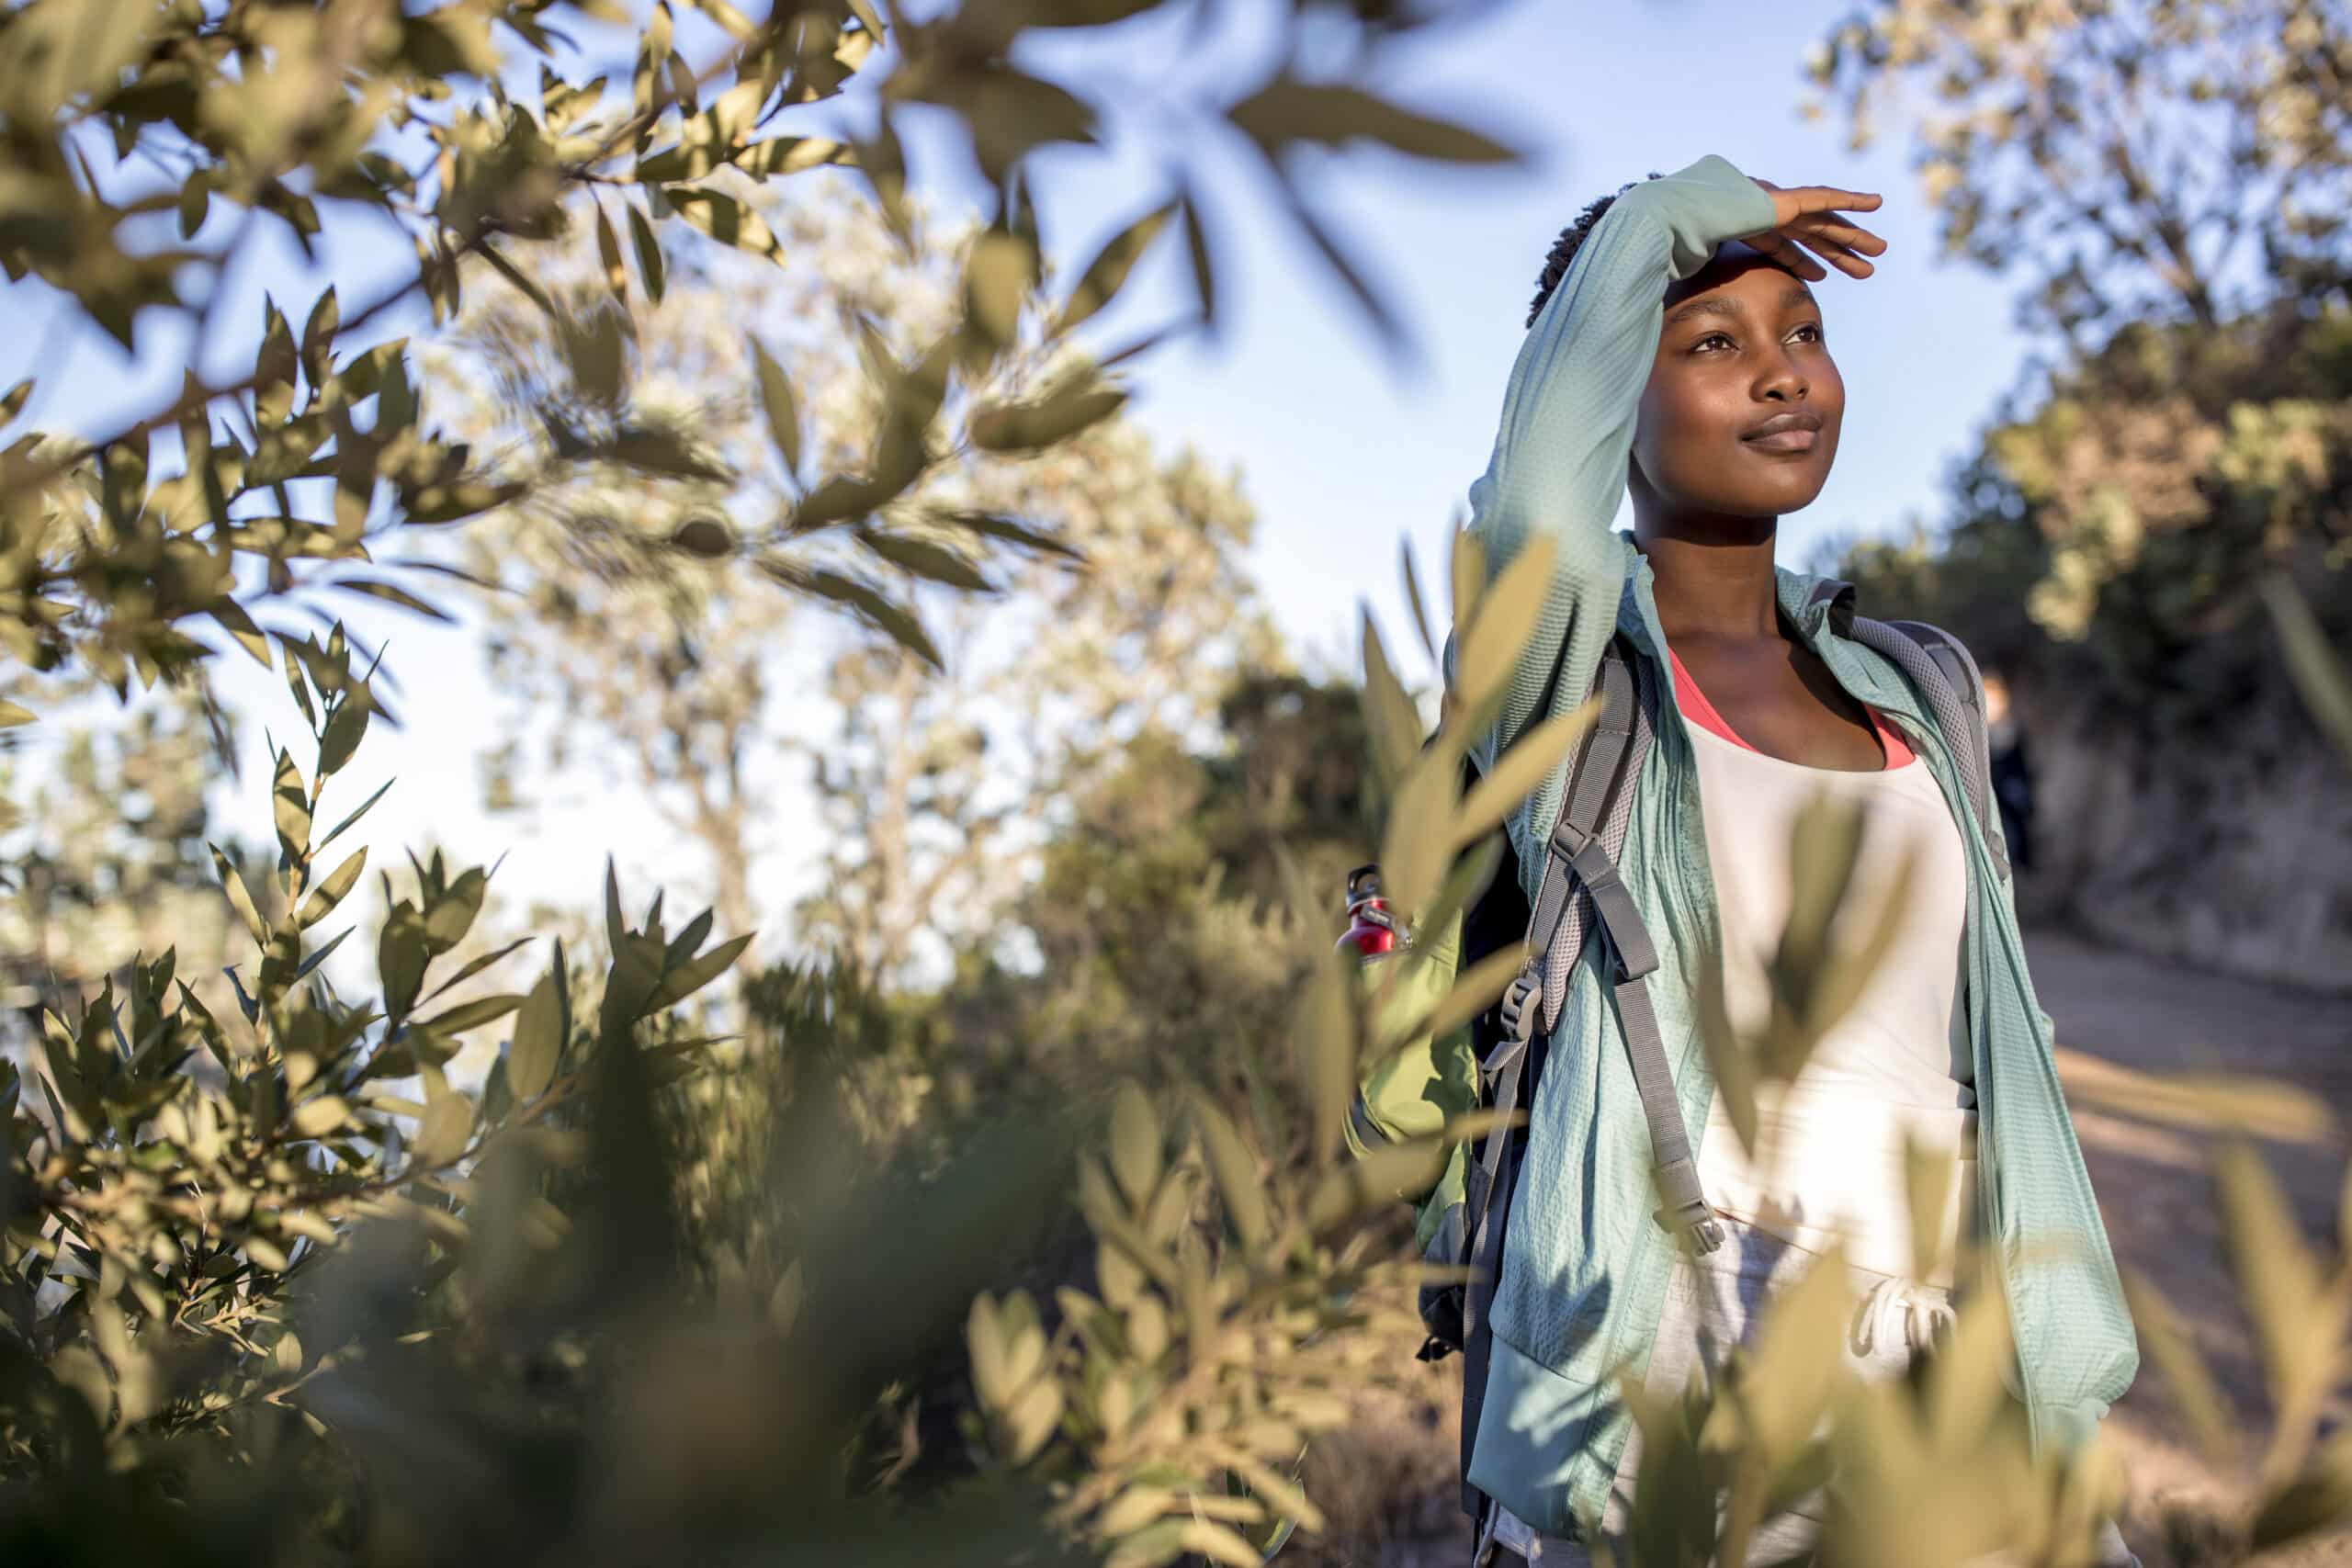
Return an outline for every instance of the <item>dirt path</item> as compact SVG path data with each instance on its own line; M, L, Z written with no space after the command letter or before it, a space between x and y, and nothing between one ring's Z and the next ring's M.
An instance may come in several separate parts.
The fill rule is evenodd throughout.
M2036 984L2053 1020L2079 1137L2120 1265L2150 1280L2174 1305L2250 1430L2267 1430L2256 1348L2222 1254L2206 1162L2209 1138L2089 1104L2127 1073L2219 1072L2270 1077L2309 1092L2340 1119L2338 1133L2308 1141L2267 1141L2262 1146L2312 1238L2334 1237L2348 1154L2339 1126L2352 1121L2352 1002L2206 976L2173 964L2096 947L2062 932L2039 931L2028 937ZM1320 1546L1302 1536L1283 1560L1358 1568L1461 1568L1468 1554L1454 1496L1457 1373L1434 1375L1426 1399L1376 1401L1316 1468L1336 1529ZM2199 1568L2218 1561L2193 1519L2250 1495L2245 1476L2218 1471L2193 1451L2157 1375L2146 1369L2108 1423L2132 1481L2122 1525L2147 1568ZM2352 1534L2261 1559L2276 1568L2352 1567ZM2352 1404L2339 1401L2334 1418L2352 1416Z
M2119 1262L2154 1283L2179 1314L2249 1429L2268 1429L2255 1343L2223 1258L2207 1164L2210 1138L2091 1108L2106 1064L2148 1072L2221 1072L2267 1077L2304 1089L2342 1118L2352 1112L2352 1003L2216 978L2044 932L2030 938L2035 981L2056 1026L2078 1134ZM2217 1471L2193 1452L2159 1378L2143 1367L2142 1377L2109 1420L2132 1481L2126 1530L2150 1568L2207 1561L2195 1530L2177 1522L2222 1500L2248 1496L2246 1478ZM2336 1234L2347 1153L2340 1132L2308 1141L2269 1141L2261 1146L2312 1238L2324 1241ZM2352 1536L2264 1558L2282 1568L2352 1563ZM2334 1417L2352 1413L2340 1400Z

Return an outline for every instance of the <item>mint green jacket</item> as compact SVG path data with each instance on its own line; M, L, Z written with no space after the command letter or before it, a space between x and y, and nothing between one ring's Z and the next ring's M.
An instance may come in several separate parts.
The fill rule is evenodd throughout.
M1693 1148L1703 1135L1714 1087L1694 1021L1699 966L1716 947L1718 926L1694 754L1676 714L1647 562L1611 524L1623 491L1638 400L1654 361L1668 283L1697 272L1723 242L1771 226L1770 198L1726 161L1713 156L1624 193L1595 226L1525 339L1510 376L1490 466L1472 488L1473 527L1497 571L1538 531L1555 540L1555 574L1535 638L1515 673L1496 730L1478 743L1483 765L1529 727L1582 702L1612 633L1655 664L1663 712L1639 782L1621 870L1660 953L1651 988ZM1536 1098L1492 1316L1495 1342L1469 1481L1539 1529L1561 1534L1600 1510L1631 1424L1615 1393L1615 1373L1645 1370L1675 1247L1651 1216L1650 1146L1597 944L1589 942L1555 1028ZM1951 751L1897 667L1841 634L1853 614L1851 589L1814 604L1815 577L1779 572L1782 613L1850 696L1879 710L1930 767L1963 831L1970 885L1962 963L1979 1107L1980 1235L1993 1243L2014 1328L2018 1378L2036 1444L2079 1444L2134 1378L2136 1338L2053 1066L2049 1020L2037 1004L2011 897L1965 796ZM1556 775L1531 796L1508 823L1532 902L1563 792Z

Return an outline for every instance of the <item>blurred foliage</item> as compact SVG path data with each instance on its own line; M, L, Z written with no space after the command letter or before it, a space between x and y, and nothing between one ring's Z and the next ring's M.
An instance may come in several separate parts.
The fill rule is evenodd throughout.
M1113 1074L1211 1083L1236 1111L1271 1064L1256 1055L1285 1028L1298 989L1328 947L1344 874L1362 860L1377 815L1354 694L1295 675L1266 673L1241 680L1225 696L1214 747L1189 749L1165 731L1147 732L1124 749L1120 768L1069 797L1069 817L1045 845L1036 878L1003 908L1002 921L1035 942L1034 952L1003 953L994 942L970 946L941 1002L963 1037L1027 1042L1017 1053L989 1048L970 1070L985 1082L1046 1067L1069 1094Z
M1272 633L1240 574L1253 514L1234 486L1190 452L1162 460L1139 429L1116 411L1039 452L992 452L964 439L870 517L762 536L746 519L775 508L795 485L785 453L831 463L868 446L889 414L864 364L954 326L964 278L988 235L972 225L942 235L910 198L900 243L872 205L841 187L814 187L811 199L769 214L796 257L787 270L726 255L674 265L659 306L613 303L587 245L537 247L527 259L560 314L549 318L509 293L481 297L426 356L426 377L464 430L528 489L465 533L465 570L503 591L490 598L492 674L523 722L560 716L495 759L496 805L519 809L527 761L560 773L576 755L643 792L673 829L707 851L720 910L750 922L759 807L786 765L808 765L840 851L826 865L805 933L870 976L898 973L922 928L954 932L953 909L984 913L1018 880L1023 831L1058 792L1080 748L1101 751L1140 721L1187 724L1235 668L1272 658ZM581 448L576 430L601 419L689 443L725 471L652 475ZM806 578L859 612L859 636L783 620L773 587L737 569L739 551L764 574ZM794 667L824 656L832 642L824 684L838 732L793 728ZM1046 376L1048 356L1082 365L1068 347L1010 352L995 382ZM746 313L784 329L774 352L741 333ZM1024 297L1025 323L1047 319L1047 299Z
M236 1010L218 1017L176 974L177 952L133 960L119 991L113 976L44 1010L38 1070L0 1064L0 1096L8 1115L0 1295L6 1306L4 1465L18 1478L72 1483L170 1462L178 1440L200 1436L245 1445L344 1343L314 1335L308 1353L292 1324L292 1302L345 1228L366 1218L398 1221L445 1249L464 1242L476 1186L510 1169L576 1166L587 1145L560 1109L580 1096L600 1050L628 1050L639 1021L672 1009L723 971L748 936L705 949L708 915L666 936L657 897L643 927L628 927L608 878L606 922L615 956L593 1020L575 1020L562 962L527 995L447 995L517 944L434 972L470 934L489 874L413 863L413 896L395 898L388 874L373 1003L345 1000L318 971L352 928L314 945L308 932L330 919L366 871L366 848L321 859L371 808L381 791L322 829L316 821L328 781L352 760L375 708L371 685L338 627L326 640L285 645L283 671L317 761L309 779L289 750L273 753L277 869L256 888L216 849L219 890L256 954L227 970ZM502 1240L512 1270L561 1230L533 1179L507 1193ZM479 1090L466 1093L445 1072L465 1034L512 1015L512 1043ZM679 1040L636 1069L653 1076L700 1043ZM447 1270L424 1269L401 1287L428 1296Z
M218 975L232 956L231 933L218 924L219 880L207 844L209 827L203 796L220 730L234 733L233 715L209 708L198 693L169 689L125 715L85 700L73 718L0 735L0 1044L17 1048L39 1037L40 1004L95 983L137 953L178 945L184 968L211 1005L227 1008L231 995ZM245 876L260 876L265 863L248 846L224 838L221 850Z
M666 282L665 237L693 228L715 243L790 265L758 198L766 186L833 164L858 170L895 229L906 222L907 160L896 128L907 113L934 111L997 192L987 242L974 248L956 317L902 357L876 352L866 367L888 415L863 451L800 453L790 377L763 362L757 380L791 481L757 525L768 539L856 525L904 492L933 462L931 430L958 381L978 386L1025 332L1023 299L1042 274L1041 217L1024 177L1031 152L1132 134L1163 152L1133 224L1090 263L1044 333L1057 338L1102 307L1154 235L1182 227L1206 314L1220 248L1197 167L1200 143L1224 137L1259 150L1285 208L1394 343L1402 335L1299 192L1296 149L1365 140L1442 163L1509 163L1517 155L1487 135L1390 105L1365 85L1404 41L1459 20L1473 5L1357 5L1330 29L1311 0L1282 7L1269 51L1250 71L1138 94L1097 67L1067 85L1012 62L1032 30L1088 38L1155 12L1151 25L1222 30L1228 19L1209 6L971 4L915 22L889 22L866 0L774 6L756 18L726 1L460 0L415 15L389 1L34 0L0 12L0 127L13 152L0 191L0 262L12 280L34 276L134 352L141 316L184 325L187 369L172 400L89 439L20 435L0 462L0 549L11 564L0 629L12 658L40 671L84 664L119 692L187 670L214 648L189 629L201 617L266 660L252 606L269 598L343 590L436 614L411 585L419 564L379 554L396 529L465 520L519 493L421 406L402 341L379 334L420 296L446 323L475 288L508 289L561 314L514 253L586 223L611 293L659 300ZM416 262L372 298L345 301L331 286L295 318L267 302L252 368L217 378L232 274L282 231L311 256L329 218L404 235ZM1042 448L1115 410L1122 395L1080 366L1047 382L970 399L961 422L973 444L995 452ZM558 451L679 479L726 475L675 432L557 403L541 410ZM920 651L927 640L907 609L865 581L769 554L757 563L793 594L842 602ZM622 356L609 317L583 353L600 377ZM674 542L693 554L734 554L725 532L691 526ZM856 86L862 130L809 116ZM883 529L876 554L921 576L925 542L891 547ZM0 397L12 422L34 394L29 381ZM630 69L581 79L591 63L616 59ZM1342 71L1308 80L1309 58Z

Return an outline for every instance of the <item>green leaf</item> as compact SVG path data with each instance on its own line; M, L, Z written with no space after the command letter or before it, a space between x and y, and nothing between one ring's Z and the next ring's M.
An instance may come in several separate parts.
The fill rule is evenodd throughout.
M403 899L391 908L379 938L378 967L384 992L387 1020L402 1020L413 1006L431 954L425 940L422 920L413 905Z
M1571 750L1599 718L1601 705L1596 697L1573 712L1550 718L1524 733L1497 759L1493 767L1463 799L1455 818L1454 829L1456 845L1466 845L1497 828L1521 802L1565 763Z
M763 345L753 338L752 346L763 407L773 442L784 460L786 473L797 478L802 459L802 443L800 421L789 379Z
M305 1101L294 1110L291 1120L297 1132L305 1137L317 1138L340 1129L351 1121L349 1106L340 1096L325 1095Z
M1262 1557L1259 1550L1227 1525L1204 1517L1197 1517L1185 1522L1177 1540L1182 1549L1202 1555L1216 1562L1234 1565L1234 1568L1261 1568Z
M1032 452L1046 448L1118 412L1129 397L1124 389L1102 386L1082 376L1042 400L1024 403L990 403L975 410L967 425L973 446L991 452Z
M1459 752L1441 745L1424 749L1412 759L1396 789L1378 861L1392 909L1408 922L1418 921L1440 883L1456 845L1452 831L1458 784Z
M35 386L34 378L28 378L16 384L4 395L0 395L0 426L17 419L28 403Z
M648 1013L657 1012L681 1001L725 972L752 942L755 933L748 932L720 943L693 960L670 971L650 996L643 1010Z
M1454 689L1464 708L1476 711L1510 678L1531 637L1551 585L1554 548L1550 539L1540 536L1531 537L1513 558L1478 595L1476 611L1465 631L1458 637Z
M455 1162L464 1152L472 1131L474 1107L464 1096L446 1089L429 1095L426 1107L409 1145L413 1163L430 1168L441 1168Z
M1296 141L1338 146L1355 140L1371 140L1412 156L1454 163L1503 164L1519 162L1519 152L1468 128L1413 112L1351 85L1308 82L1283 74L1232 107L1228 116L1235 126L1272 152Z
M1160 1123L1141 1087L1131 1081L1122 1084L1114 1098L1111 1126L1110 1163L1114 1175L1133 1206L1139 1212L1149 1203L1157 1189L1163 1166Z
M837 572L765 556L760 561L762 569L786 585L852 607L865 620L937 670L944 664L920 622L910 612L888 600L870 584Z
M374 597L401 606L435 620L448 622L453 618L444 611L393 583L373 579L351 577L331 580L331 585L340 589Z
M477 998L453 1006L430 1019L420 1021L420 1025L444 1036L454 1036L504 1016L519 1008L526 998L521 994L503 993Z
M539 285L526 275L494 247L485 241L478 243L477 251L490 265L541 310L551 321L559 321L562 318L552 299Z
M297 920L298 929L308 929L326 918L348 893L364 869L368 852L364 845L345 859L325 878L311 888L300 910Z
M1050 330L1057 337L1098 313L1117 295L1137 259L1148 250L1177 211L1178 204L1172 201L1150 212L1111 238L1091 261Z
M1391 787L1405 773L1421 748L1420 720L1413 704L1394 673L1368 606L1361 613L1364 677L1361 698L1381 780Z
M527 1103L544 1094L552 1082L565 1042L565 977L552 970L534 987L517 1014L507 1059L507 1080L511 1091L519 1102Z
M1195 195L1189 188L1181 206L1196 297L1202 317L1214 333L1217 319L1217 291L1212 254Z
M277 753L272 789L275 823L285 863L289 867L301 862L308 850L312 818L307 786L289 751L280 749Z
M647 219L637 208L630 207L628 211L632 244L637 259L639 274L649 299L658 305L663 298L665 274L661 246Z
M855 533L856 541L883 558L921 578L975 592L993 592L996 586L969 561L952 550L928 541L862 528Z
M1009 346L1016 341L1022 308L1036 279L1037 261L1036 252L1024 238L998 228L985 231L976 239L967 261L963 285L966 318L993 350Z
M783 252L782 243L757 213L735 198L718 191L697 188L670 188L664 193L680 216L689 224L720 242L781 262Z
M1416 568L1411 541L1408 536L1399 540L1403 583L1408 605L1426 654L1433 662L1440 659L1440 651L1432 635Z
M208 840L207 848L210 851L217 873L234 909L243 921L257 944L267 945L268 930L237 871L223 853Z
M680 478L718 481L731 477L727 468L697 451L684 433L659 426L631 425L623 427L595 449L597 455L640 468Z
M942 510L930 513L935 520L1011 543L1027 549L1058 556L1074 560L1083 560L1083 553L1076 547L1011 517L983 512Z
M605 920L610 951L616 957L626 950L630 932L623 911L613 859L608 852L605 893Z
M327 717L321 741L317 768L322 778L333 776L349 761L366 732L372 703L362 687L348 693Z
M2266 1376L2282 1431L2294 1427L2301 1412L2316 1406L2335 1382L2342 1351L2342 1311L2332 1292L2324 1291L2320 1270L2281 1189L2262 1157L2248 1144L2233 1139L2214 1151L2213 1163L2224 1247L2256 1333Z
M313 392L322 389L326 381L334 340L340 329L340 311L335 291L332 285L318 297L304 327L300 350L300 358Z
M0 728L15 728L37 722L38 715L11 701L0 699Z
M274 667L267 638L243 606L224 596L207 606L207 612L232 635L235 641L266 669Z
M1204 1152L1229 1218L1246 1246L1256 1249L1271 1235L1272 1225L1259 1167L1229 1119L1204 1094L1193 1092L1191 1111L1202 1136Z
M176 204L179 233L183 240L190 239L200 230L208 215L212 191L211 171L204 170L193 175L183 186Z
M265 295L265 330L254 362L254 380L258 423L265 427L282 424L290 410L291 389L299 363L298 351L290 325L271 299Z
M617 236L601 202L594 209L594 236L606 286L617 304L627 308L627 276Z
M732 531L723 520L698 516L683 522L670 536L669 544L682 551L703 559L723 559L734 551L735 540Z
M2211 1371L2174 1310L2151 1282L2134 1272L2125 1271L2122 1282L2141 1346L2170 1391L2175 1405L2200 1451L2216 1465L2226 1466L2235 1459L2234 1427Z
M394 781L388 778L369 797L343 819L323 838L317 840L315 848L322 848L355 823L384 795Z

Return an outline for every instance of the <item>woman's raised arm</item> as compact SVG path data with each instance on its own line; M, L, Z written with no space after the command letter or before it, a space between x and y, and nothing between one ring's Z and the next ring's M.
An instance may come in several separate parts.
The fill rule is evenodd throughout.
M1654 360L1667 287L1702 269L1722 243L1775 227L1775 197L1723 158L1710 155L1674 174L1635 186L1619 197L1597 221L1531 327L1511 371L1490 465L1471 488L1471 530L1484 546L1489 582L1539 531L1554 541L1554 578L1535 633L1510 680L1496 728L1476 748L1482 766L1546 714L1539 710L1555 676L1566 701L1581 701L1614 627L1627 555L1609 527L1622 498L1638 405ZM1549 832L1560 798L1555 778L1512 818L1523 865L1540 868L1541 857L1528 852Z

